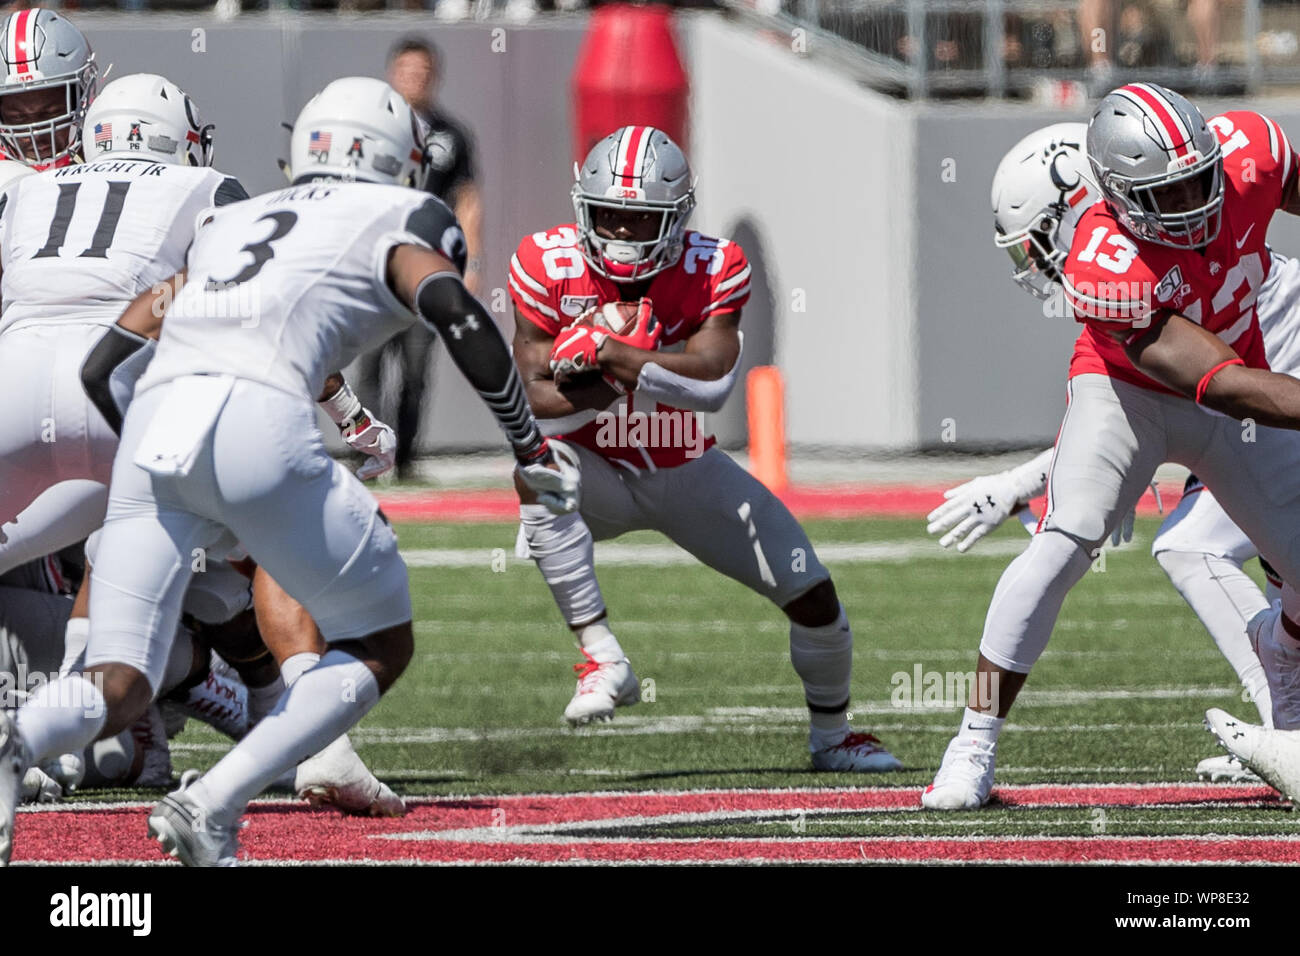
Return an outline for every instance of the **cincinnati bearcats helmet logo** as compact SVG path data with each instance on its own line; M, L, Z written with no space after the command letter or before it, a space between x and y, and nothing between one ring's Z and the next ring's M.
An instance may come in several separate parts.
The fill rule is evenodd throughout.
M1060 161L1068 155L1067 148L1071 148L1080 152L1080 145L1073 143L1053 143L1048 149L1050 153L1047 162L1050 177L1054 185L1063 193L1071 191L1080 185L1082 177L1078 170L1062 169Z

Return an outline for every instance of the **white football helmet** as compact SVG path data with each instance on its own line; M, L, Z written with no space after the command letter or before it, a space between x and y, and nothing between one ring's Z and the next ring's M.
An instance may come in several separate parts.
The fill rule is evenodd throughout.
M50 9L33 8L9 14L0 30L0 56L4 62L4 80L0 90L0 141L7 158L42 167L65 163L79 154L81 122L96 90L98 71L89 42L68 20ZM53 102L33 111L30 104L47 90L59 91L50 95Z
M619 283L645 280L675 263L681 255L686 223L695 205L694 182L685 154L664 132L652 126L626 126L600 140L575 171L576 182L571 191L581 251L593 270ZM645 219L647 238L640 240L606 238L598 234L599 218L625 215Z
M316 179L354 180L417 187L423 183L428 166L424 124L395 90L382 80L364 77L349 77L333 81L307 103L293 126L290 150L290 179L294 183Z
M1087 126L1082 123L1059 123L1039 129L1022 139L1001 160L993 178L991 198L995 223L994 244L1007 250L1014 262L1013 280L1038 298L1049 298L1060 278L1060 269L1068 255L1076 226L1086 210L1103 196L1091 177L1085 149Z
M187 94L166 78L155 74L134 74L117 79L106 86L87 111L83 124L82 139L87 148L87 159L102 157L126 158L141 157L165 163L194 166L211 166L213 151L213 125L203 124L197 107Z

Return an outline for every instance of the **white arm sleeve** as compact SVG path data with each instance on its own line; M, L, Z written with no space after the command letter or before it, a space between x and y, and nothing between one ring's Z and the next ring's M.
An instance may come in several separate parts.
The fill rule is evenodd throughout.
M714 380L703 380L686 377L670 371L655 362L648 362L643 365L638 376L636 392L659 402L679 408L705 412L715 412L721 409L736 383L743 354L743 333L738 332L740 346L736 360L731 369L721 378Z

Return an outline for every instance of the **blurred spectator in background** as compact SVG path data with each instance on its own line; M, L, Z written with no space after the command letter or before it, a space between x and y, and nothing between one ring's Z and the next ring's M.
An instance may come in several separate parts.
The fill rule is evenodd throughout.
M413 36L399 40L388 54L387 81L430 126L427 142L431 167L423 189L442 199L454 211L465 234L469 254L464 283L476 296L482 288L482 204L475 173L471 140L462 126L437 107L436 98L441 75L441 58L436 46L421 37ZM395 423L397 435L397 473L400 480L412 477L412 464L426 387L431 387L434 337L422 323L418 323L361 359L361 374L368 407L379 408L382 419ZM399 370L396 388L385 388L382 379L385 354L395 354ZM384 398L397 392L396 408Z
M1169 34L1151 7L1156 4L1116 3L1111 0L1080 0L1078 14L1081 39L1095 87L1104 92L1111 84L1111 73L1115 65L1126 67L1178 65ZM1196 68L1204 78L1212 77L1216 68L1219 34L1219 0L1187 0L1159 5L1180 11L1185 9L1187 20L1195 37L1197 51Z

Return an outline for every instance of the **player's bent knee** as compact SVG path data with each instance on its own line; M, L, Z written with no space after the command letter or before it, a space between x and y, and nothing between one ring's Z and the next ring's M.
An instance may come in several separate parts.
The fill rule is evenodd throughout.
M820 627L836 622L840 613L840 604L833 581L827 578L785 605L782 609L791 622L807 627Z
M84 678L95 683L103 696L105 707L105 723L97 739L103 739L114 736L131 726L145 712L155 692L145 674L132 665L116 662L88 666L83 674Z
M403 623L371 634L359 639L331 643L331 649L343 651L357 658L369 668L374 675L381 695L386 692L405 670L413 656L414 644L412 624L409 620Z

